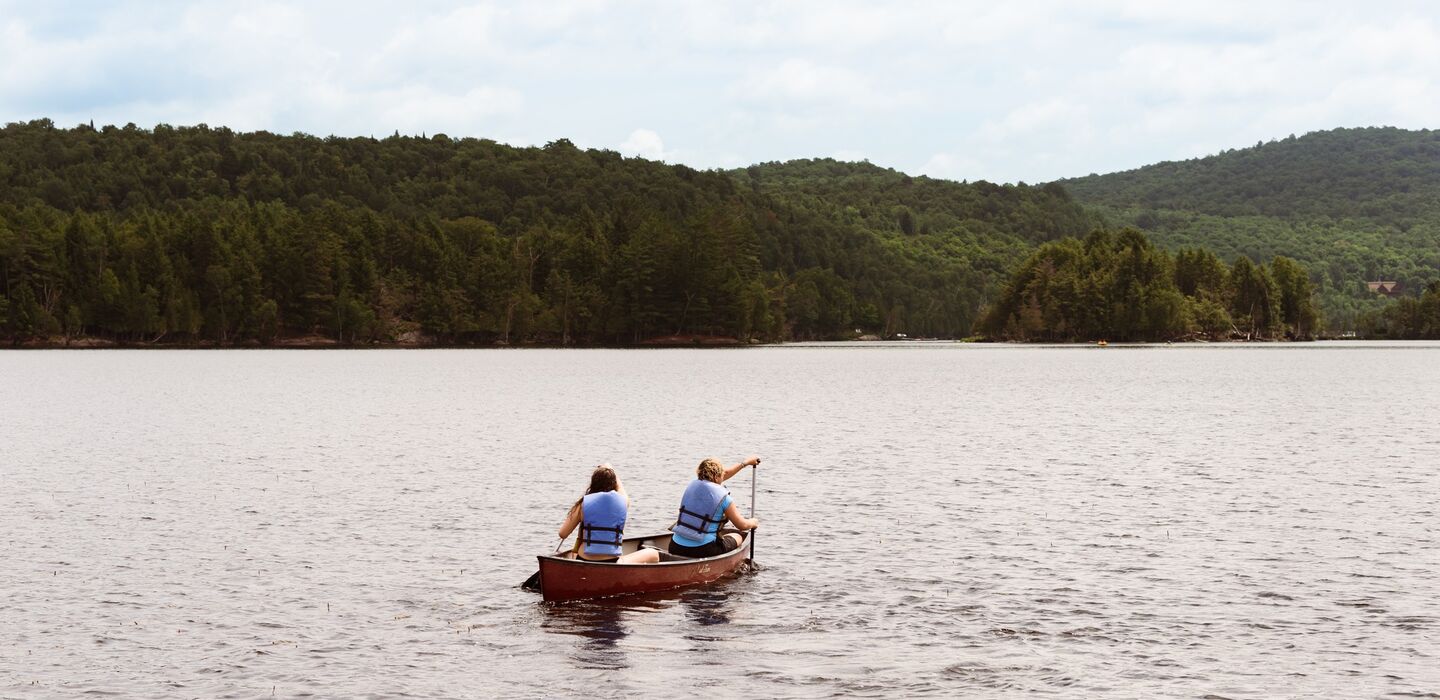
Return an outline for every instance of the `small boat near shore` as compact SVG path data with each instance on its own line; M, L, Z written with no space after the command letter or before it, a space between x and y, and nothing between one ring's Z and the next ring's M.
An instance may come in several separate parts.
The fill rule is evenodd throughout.
M552 602L600 598L629 594L661 591L712 582L735 572L752 557L753 535L748 531L737 548L719 556L704 558L692 558L668 553L671 532L628 538L622 542L622 552L626 554L645 548L657 549L661 555L659 563L637 564L622 564L587 561L575 558L572 553L539 556L539 589L545 601Z

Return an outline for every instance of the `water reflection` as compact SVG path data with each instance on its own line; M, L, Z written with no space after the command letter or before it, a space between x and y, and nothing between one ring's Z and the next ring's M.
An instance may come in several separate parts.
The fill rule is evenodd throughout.
M636 617L677 610L683 614L686 629L695 625L696 632L684 634L684 639L693 642L712 642L717 639L717 626L731 625L735 614L735 586L740 579L732 578L708 586L625 596L620 598L539 605L543 612L541 627L545 632L577 638L570 658L581 668L620 669L631 667L623 641L632 634L632 627Z
M544 605L545 616L541 626L544 631L555 634L578 636L572 658L580 667L593 668L620 669L630 667L621 643L631 632L625 621L627 606L604 601L594 602L583 602L566 605Z
M726 625L732 621L732 607L729 593L722 587L713 588L695 589L687 591L680 596L680 601L685 610L688 620L703 626Z

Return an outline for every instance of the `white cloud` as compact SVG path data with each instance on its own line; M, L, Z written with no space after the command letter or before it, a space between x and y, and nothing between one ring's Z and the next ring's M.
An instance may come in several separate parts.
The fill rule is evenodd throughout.
M752 70L745 78L732 87L732 95L738 100L748 102L775 102L804 105L839 106L857 109L897 109L917 102L917 95L902 89L881 88L868 76L858 71L843 67L819 64L806 59L790 58L776 64Z
M949 153L934 153L924 163L913 171L917 173L935 178L958 180L968 180L985 179L984 173L986 169L985 164L975 158Z
M1044 0L984 5L933 0L799 0L783 3L674 3L663 0L518 2L487 0L393 4L370 1L149 4L131 0L81 7L0 1L0 122L50 116L58 122L208 123L246 129L365 135L402 131L481 136L519 144L542 144L558 138L706 168L830 154L864 155L877 163L942 177L1029 182L1136 166L1338 125L1440 127L1440 10L1424 2L1265 2L1156 3L1148 0ZM659 133L686 147L668 149Z
M992 141L1003 141L1026 136L1039 132L1052 132L1083 121L1087 109L1065 98L1054 97L1035 102L1021 105L1007 113L999 120L985 123L980 129L979 136L984 139Z
M436 123L462 125L463 130L455 136L463 136L479 129L487 117L500 114L520 114L525 103L519 93L509 89L483 86L472 88L458 95L421 86L404 88L367 95L361 105L379 114L379 124L404 130L421 131ZM463 129L466 124L475 125L469 129Z
M1026 35L1027 31L1046 30L1045 24L1035 22L1035 9L1019 3L996 3L986 7L951 18L941 26L943 40L949 45L972 45L979 46L1001 44Z
M626 140L619 145L617 150L621 153L628 156L636 156L652 160L667 161L671 159L671 154L665 150L664 142L657 133L651 130L640 128L632 131Z

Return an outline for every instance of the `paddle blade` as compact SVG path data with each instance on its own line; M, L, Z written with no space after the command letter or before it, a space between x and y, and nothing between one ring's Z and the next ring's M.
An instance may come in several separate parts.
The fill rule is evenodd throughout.
M528 578L525 582L520 585L522 589L540 592L540 573L538 570Z

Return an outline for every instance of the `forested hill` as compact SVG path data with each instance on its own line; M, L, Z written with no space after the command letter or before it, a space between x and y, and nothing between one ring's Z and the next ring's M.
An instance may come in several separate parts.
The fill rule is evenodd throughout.
M997 185L984 181L969 184L911 176L865 162L851 163L824 159L758 164L734 173L765 193L793 202L812 202L818 207L863 217L868 227L878 231L897 227L906 235L972 230L980 235L1002 231L1018 235L1037 243L1093 228L1097 220L1072 203L1066 189L1056 184L1036 188Z
M1399 280L1414 294L1440 276L1440 131L1410 131L1392 128L1358 128L1316 132L1190 160L1157 164L1129 171L1060 181L1078 201L1093 207L1115 223L1133 224L1148 232L1159 245L1172 250L1197 246L1211 249L1228 261L1242 254L1258 260L1281 255L1301 260L1316 278L1323 314L1333 330L1351 329L1362 313L1383 304L1364 287L1367 280Z
M1038 242L1086 232L1094 221L1059 188L952 183L911 177L869 165L818 161L767 164L732 172L699 171L575 147L563 139L541 148L516 148L486 140L445 137L323 138L200 127L60 127L43 120L0 128L0 340L21 343L76 339L221 345L328 339L342 343L634 343L658 336L684 335L774 339L840 337L862 332L963 336L1011 268Z
M1401 228L1440 217L1440 131L1410 131L1393 128L1356 128L1316 132L1184 161L1159 163L1133 170L1061 181L1074 196L1086 202L1125 208L1135 207L1189 211L1222 216L1244 216L1364 218Z

